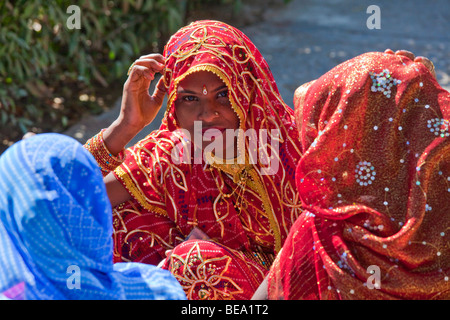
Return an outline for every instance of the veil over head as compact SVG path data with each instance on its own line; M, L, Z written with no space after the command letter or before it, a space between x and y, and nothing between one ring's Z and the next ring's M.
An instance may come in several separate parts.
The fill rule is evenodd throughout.
M448 298L450 294L450 252L449 248L450 222L450 94L440 86L425 66L406 57L380 53L367 53L340 64L314 82L298 90L295 104L303 155L296 170L296 184L305 211L293 227L278 262L274 266L269 290L273 298L337 299L396 298L413 299ZM369 270L378 270L380 289L371 287L372 275Z
M137 263L121 263L113 264L112 211L100 171L94 158L82 145L72 138L57 134L40 134L17 143L0 156L0 293L7 291L5 297L21 299L172 299L185 299L184 293L175 278L168 272L149 265Z
M238 29L219 21L202 20L192 23L176 32L167 43L164 50L165 68L163 75L168 94L167 109L160 128L152 133L128 151L128 160L114 172L144 208L165 216L176 222L185 238L199 221L210 221L212 212L217 223L214 227L203 224L205 231L231 248L249 248L248 239L240 221L253 221L244 228L252 230L263 227L258 238L267 246L275 245L276 251L280 248L292 224L301 211L294 178L296 166L301 154L298 138L298 131L295 125L293 109L285 104L279 93L269 66L253 43ZM227 85L230 104L241 121L237 135L239 152L246 159L241 163L176 163L175 159L183 159L184 147L179 146L185 142L175 116L175 103L178 83L190 75L202 71L213 72ZM221 199L221 194L230 194L241 188L238 183L252 180L255 187L246 188L245 207L235 209L236 199ZM159 186L164 186L164 197L158 190ZM208 199L201 202L191 199ZM243 209L239 216L236 210Z

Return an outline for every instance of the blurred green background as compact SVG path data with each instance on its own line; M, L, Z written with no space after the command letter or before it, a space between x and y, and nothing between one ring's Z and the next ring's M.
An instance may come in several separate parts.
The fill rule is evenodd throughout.
M107 109L120 95L130 63L144 53L161 52L165 43L173 32L183 25L189 23L189 18L197 10L211 6L222 6L222 11L234 15L238 14L242 0L131 0L113 1L99 0L95 1L41 0L14 1L0 0L0 153L28 132L61 132L80 119L85 113L98 114ZM71 29L76 12L67 10L72 4L80 8L80 29Z

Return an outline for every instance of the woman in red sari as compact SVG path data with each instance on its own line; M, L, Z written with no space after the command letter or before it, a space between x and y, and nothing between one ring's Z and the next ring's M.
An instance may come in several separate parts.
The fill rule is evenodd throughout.
M305 211L295 223L268 276L268 293L270 299L450 299L450 94L441 87L426 67L404 56L382 53L367 53L341 64L317 80L298 89L295 104L303 155L296 170L296 180L299 193Z
M268 66L258 50L242 32L226 24L215 21L199 21L181 29L170 38L163 55L142 56L132 67L124 89L121 114L112 125L87 142L86 146L96 158L104 173L109 196L114 207L114 222L115 261L129 261L158 264L171 271L182 285L189 299L249 299L262 281L295 220L301 212L294 178L295 168L300 158L299 139L293 112L282 100ZM168 96L167 109L160 128L128 150L121 150L136 133L152 120L160 107L166 92ZM148 87L156 72L164 74L153 96L148 95ZM215 142L222 142L222 147L213 148ZM164 260L166 250L172 250L168 258ZM238 134L229 136L227 129Z

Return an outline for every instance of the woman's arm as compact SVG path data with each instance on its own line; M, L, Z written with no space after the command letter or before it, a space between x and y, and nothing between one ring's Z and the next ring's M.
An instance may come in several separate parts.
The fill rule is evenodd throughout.
M115 177L111 172L122 163L124 147L146 126L153 121L162 105L166 90L162 77L157 84L153 95L149 95L149 87L151 82L154 78L155 73L164 71L164 59L162 55L158 54L152 54L141 57L133 63L129 70L129 75L124 85L120 114L118 118L107 128L87 142L85 146L94 156L102 170L107 191L108 196L113 207L132 198L126 189Z
M118 205L126 201L131 199L131 195L130 194L122 184L117 179L111 171L109 174L104 177L104 181L106 186L106 190L110 201L113 208Z

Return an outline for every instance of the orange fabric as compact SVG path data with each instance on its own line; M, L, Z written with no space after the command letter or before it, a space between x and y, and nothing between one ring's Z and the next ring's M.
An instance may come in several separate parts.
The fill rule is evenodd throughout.
M450 299L450 129L450 94L442 88L423 65L402 56L378 53L367 53L343 63L303 89L299 89L295 104L302 145L304 154L297 167L296 176L297 187L305 211L293 226L282 250L273 265L269 278L269 298L274 299Z

